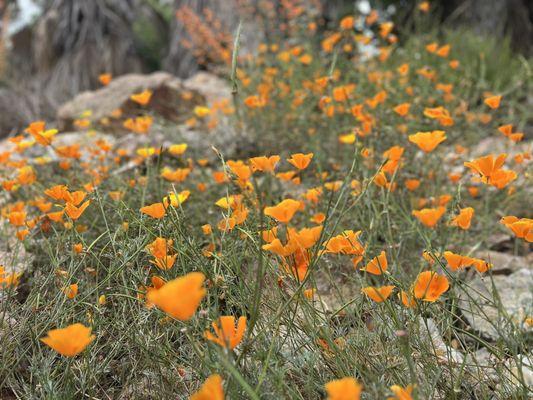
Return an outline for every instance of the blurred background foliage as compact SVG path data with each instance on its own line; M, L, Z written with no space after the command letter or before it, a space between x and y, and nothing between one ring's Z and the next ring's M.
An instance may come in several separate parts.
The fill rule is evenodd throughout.
M230 51L232 36L240 19L244 21L241 55L253 54L260 42L272 43L287 35L291 18L290 11L302 7L313 8L318 29L327 30L344 15L366 13L372 8L389 17L395 22L395 32L402 43L436 39L451 43L456 51L471 61L468 72L476 75L480 85L498 89L507 88L531 55L533 39L533 2L526 0L431 0L431 18L417 19L419 1L409 0L224 0L0 0L1 25L0 68L0 106L7 111L0 121L0 135L4 136L35 118L52 118L59 105L79 92L98 87L98 75L107 72L117 75L126 73L165 70L184 78L203 68L221 73L218 57ZM212 47L199 57L197 48L206 45ZM199 37L196 42L190 38L191 26Z

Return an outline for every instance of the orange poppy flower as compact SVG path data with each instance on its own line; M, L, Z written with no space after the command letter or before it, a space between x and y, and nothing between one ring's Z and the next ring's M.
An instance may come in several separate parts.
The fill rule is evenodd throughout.
M91 328L85 327L83 324L78 323L70 325L65 328L52 330L48 331L47 336L39 339L44 343L62 355L69 357L73 357L81 352L94 340L95 336L91 334Z
M190 168L178 168L175 170L173 170L167 167L164 167L160 174L161 176L162 177L168 181L173 182L182 182L186 179L190 172Z
M445 275L440 275L433 271L424 271L418 275L414 285L414 294L415 298L420 299L424 301L432 302L436 301L439 297L449 289L449 284L448 280Z
M341 234L333 237L328 240L325 244L325 248L324 253L342 254L355 255L364 255L365 249L361 244L359 238L361 231L355 232L351 230L346 230Z
M523 218L518 218L514 216L506 216L499 221L508 228L512 230L516 237L521 238L529 242L533 242L533 219Z
M418 9L423 12L426 13L428 12L430 8L430 4L429 1L424 1L419 4Z
M111 82L112 78L112 74L108 73L103 73L105 74L100 74L98 78L100 83L104 86L106 86Z
M465 162L464 165L480 175L485 183L490 182L490 179L500 170L504 163L507 156L507 154L503 153L494 158L494 154L487 155L471 161L469 162Z
M446 211L446 207L440 206L436 208L426 208L419 210L413 210L412 213L422 224L428 227L433 228L444 214Z
M222 384L222 380L221 376L217 374L213 374L206 379L203 384L198 391L191 396L189 400L224 400L224 393Z
M391 294L396 286L391 285L389 286L375 287L371 286L363 288L361 291L371 299L374 301L379 303L385 301Z
M72 205L77 206L84 200L86 196L86 192L82 191L69 192L67 191L64 195L64 199L67 203L71 203Z
M233 349L242 341L244 333L246 329L247 318L244 316L239 317L236 327L235 325L235 316L221 316L218 322L213 322L212 326L215 333L214 335L209 331L205 331L204 335L206 339L226 348Z
M194 315L202 300L206 294L206 290L203 286L205 278L204 274L200 272L193 272L177 278L166 283L157 290L152 290L147 293L147 300L152 303L172 317L182 321L187 321Z
M474 214L474 209L471 207L467 207L462 209L461 208L459 215L458 215L451 221L451 225L457 226L464 230L466 230L470 228L471 224L471 220Z
M473 261L473 266L475 267L478 272L483 273L488 271L493 265L489 263L482 259L474 258L473 257L474 263Z
M416 144L420 149L427 153L432 151L442 142L446 140L446 136L444 131L438 131L426 132L418 132L413 135L409 135L409 141Z
M313 153L304 154L300 153L295 153L297 154L292 154L290 159L286 160L295 167L300 170L303 170L307 168L310 163L312 158L313 158Z
M148 90L144 90L143 92L137 93L130 96L131 100L132 100L136 103L143 106L147 105L150 101L152 96L152 91Z
M474 264L474 259L470 257L454 253L450 251L446 251L442 254L453 271L455 271L459 269L463 269L470 266Z
M328 396L327 400L359 400L362 392L362 387L355 378L350 377L346 377L341 379L331 381L325 384L325 388Z
M394 112L401 116L404 116L408 114L410 109L410 103L402 103L393 108Z
M8 219L11 225L16 226L24 226L25 224L26 216L26 212L22 211L13 211L8 214Z
M44 146L49 146L52 142L53 138L58 132L58 130L54 129L49 130L45 130L45 123L42 121L38 121L30 124L25 131L31 135L35 140L38 143Z
M385 251L381 251L380 255L373 258L364 268L360 269L374 275L380 275L387 271L388 267L388 263Z
M386 400L411 400L413 399L412 394L414 386L412 385L408 385L407 387L403 388L402 387L397 385L390 386L390 390L394 393L394 397L390 397Z
M399 297L403 305L408 308L412 308L412 307L416 306L416 302L412 297L412 295L402 290L399 294Z
M353 16L345 16L340 22L340 28L344 30L348 30L353 28L355 19Z
M68 216L73 220L75 220L79 219L82 214L85 210L90 204L90 200L85 201L80 207L76 207L76 206L69 202L66 204L65 211Z
M280 159L279 155L274 155L269 157L263 156L250 158L249 160L253 171L269 172L273 172L276 166Z
M60 222L64 213L64 209L60 211L54 212L46 214L48 218L52 221L56 222Z
M69 300L75 298L78 293L78 284L74 283L63 289L63 291Z
M417 189L420 185L420 180L416 179L408 179L405 181L405 185L406 187L409 191L413 191Z
M171 155L178 156L184 154L188 146L186 143L181 143L183 144L174 144L170 146L168 150ZM200 164L200 159L199 162Z
M6 272L4 266L0 264L0 289L12 287L16 287L18 284L20 279L21 273L15 272L10 273Z
M140 209L141 213L147 214L148 215L153 218L157 219L161 219L162 218L166 215L166 211L163 203L155 203L150 205L143 207Z
M299 210L301 206L301 202L291 199L286 199L274 206L264 208L264 214L270 216L280 222L284 223L288 223L293 217L295 213Z
M484 101L485 104L492 109L496 109L499 108L502 97L501 95L497 95L495 96L491 96L486 98Z
M252 174L252 171L250 167L246 165L243 161L239 160L236 161L230 160L226 162L232 173L237 176L238 179L241 184L245 184L248 181Z

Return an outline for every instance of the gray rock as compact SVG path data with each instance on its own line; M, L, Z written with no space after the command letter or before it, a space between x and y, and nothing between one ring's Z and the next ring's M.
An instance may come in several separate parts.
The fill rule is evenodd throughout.
M496 275L492 277L492 283L489 276L478 275L472 279L459 295L459 305L466 320L471 327L485 337L497 340L500 334L504 334L509 328L509 318L519 329L532 330L527 324L523 324L525 317L532 314L533 310L533 270L529 268L522 268L509 275ZM500 312L498 298L501 302L502 313Z
M109 85L94 91L83 92L61 106L57 113L58 126L60 130L71 130L75 120L81 117L84 112L90 110L91 114L88 118L93 122L97 122L111 114L114 110L121 109L124 117L136 115L147 109L156 113L165 118L174 122L182 122L190 115L195 106L205 104L205 97L196 90L185 86L182 80L170 74L163 72L157 72L149 75L135 74L128 74L113 79ZM138 105L130 99L130 96L147 89L151 90L153 94L149 104L144 108ZM122 120L110 119L111 123L107 128L123 130Z
M425 338L429 340L429 346L434 354L441 360L446 362L450 361L459 364L463 363L464 357L461 352L452 348L445 343L437 326L433 319L424 320L420 318L419 325L421 337Z

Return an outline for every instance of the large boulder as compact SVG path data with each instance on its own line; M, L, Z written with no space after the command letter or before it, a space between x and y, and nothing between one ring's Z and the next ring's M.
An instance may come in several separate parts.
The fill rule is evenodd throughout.
M197 105L205 104L206 99L200 92L185 85L182 80L164 72L158 72L147 75L135 74L123 75L112 80L110 84L97 90L84 92L78 95L60 107L57 113L58 126L59 130L73 130L75 121L88 111L92 112L88 117L93 123L97 123L104 118L109 116L116 110L121 109L123 117L134 116L140 114L147 109L173 122L180 123L190 116L192 109ZM130 99L131 95L138 93L144 90L151 90L153 94L149 104L144 109ZM111 119L108 128L115 129L122 126L121 120Z

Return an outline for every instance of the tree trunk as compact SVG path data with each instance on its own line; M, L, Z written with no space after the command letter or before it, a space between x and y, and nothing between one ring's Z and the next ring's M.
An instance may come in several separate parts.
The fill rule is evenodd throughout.
M54 106L78 92L96 87L98 75L105 72L120 74L142 70L142 63L136 52L132 27L134 19L133 10L138 7L137 0L50 0L36 27L33 43L33 58L36 74L45 86L45 93Z

